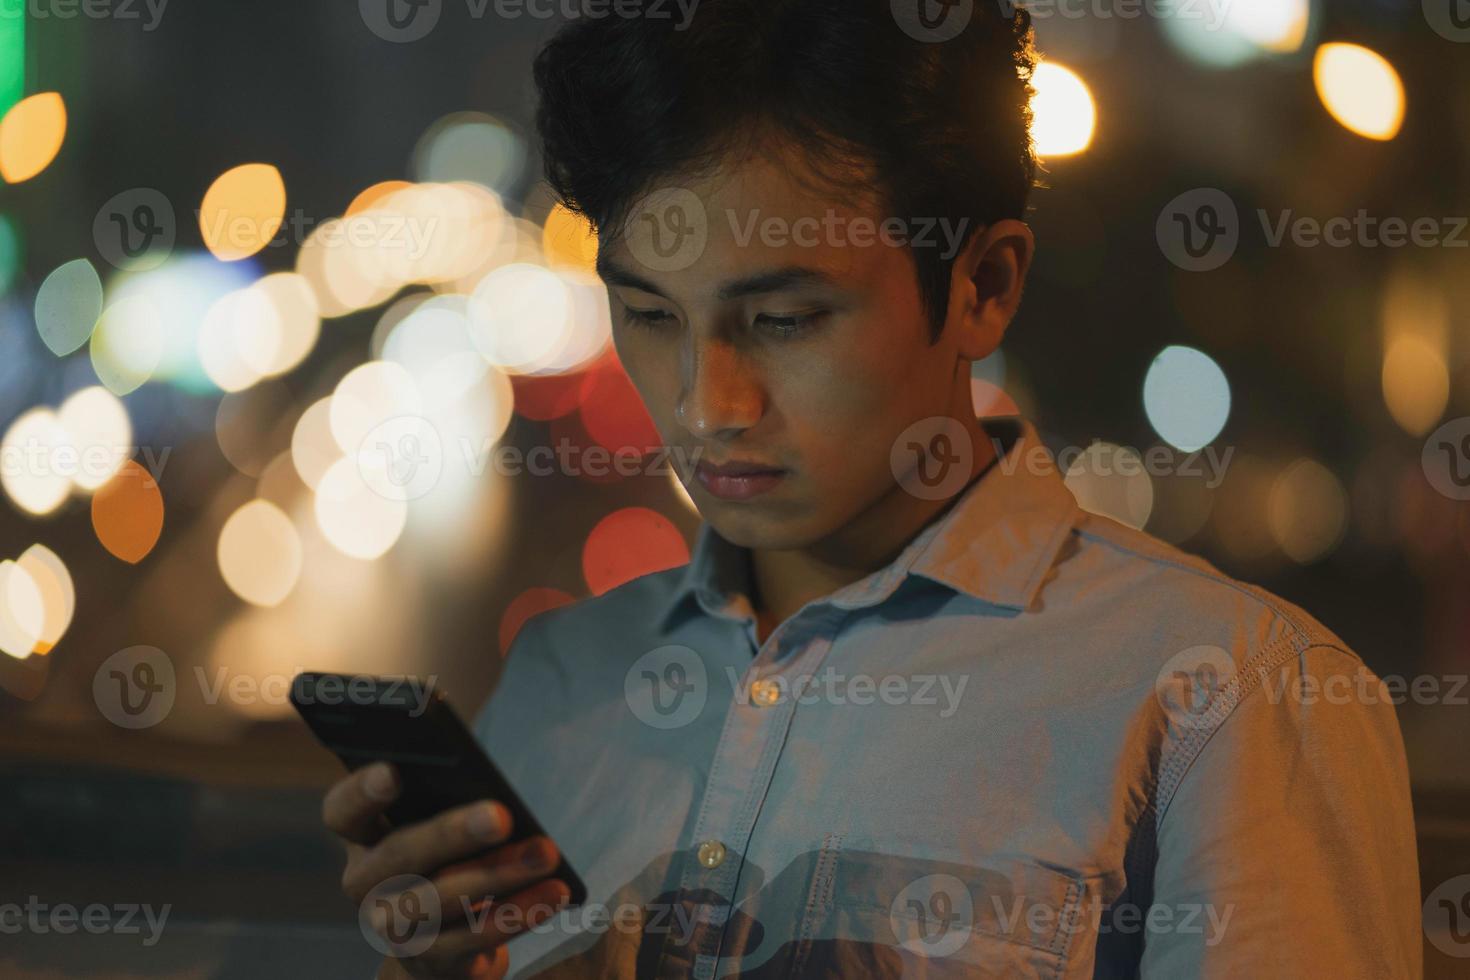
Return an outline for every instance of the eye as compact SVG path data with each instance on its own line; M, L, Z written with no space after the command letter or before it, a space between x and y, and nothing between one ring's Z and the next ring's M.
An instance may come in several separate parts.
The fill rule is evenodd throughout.
M648 328L660 326L672 321L676 318L667 311L654 309L650 310L637 309L630 307L624 307L624 319L627 323Z
M790 337L808 330L825 315L827 311L816 311L808 313L786 315L760 314L756 316L755 321L758 326L763 326L779 337Z

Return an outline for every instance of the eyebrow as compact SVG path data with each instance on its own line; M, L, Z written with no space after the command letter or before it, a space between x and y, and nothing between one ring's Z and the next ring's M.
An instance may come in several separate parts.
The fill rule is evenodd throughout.
M803 286L836 286L836 281L826 273L805 266L788 266L760 272L721 284L716 293L719 300L725 302L750 296L767 294ZM633 288L669 299L654 283L612 262L598 258L597 274L609 285Z

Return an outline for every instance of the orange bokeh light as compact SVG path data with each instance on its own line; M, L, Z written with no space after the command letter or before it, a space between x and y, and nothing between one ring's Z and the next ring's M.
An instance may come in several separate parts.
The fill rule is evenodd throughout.
M688 546L681 532L668 518L653 510L641 507L626 507L607 515L590 532L583 548L582 562L585 579L593 595L601 595L635 578L689 563L690 557Z
M117 558L134 564L142 560L153 548L161 535L164 518L164 502L158 485L150 473L135 461L129 459L115 476L100 488L92 498L91 512L94 529L103 547Z

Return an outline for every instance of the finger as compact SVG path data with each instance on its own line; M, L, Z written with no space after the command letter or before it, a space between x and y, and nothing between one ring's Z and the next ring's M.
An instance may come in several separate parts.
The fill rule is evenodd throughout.
M538 836L516 844L501 848L481 859L457 864L440 871L431 882L418 887L419 891L432 890L437 893L437 905L446 924L462 921L472 913L471 908L487 900L510 895L550 875L556 868L559 855L554 843L546 836ZM423 901L432 901L428 895L423 895Z
M431 819L392 831L352 862L344 873L343 885L350 895L360 897L385 880L403 874L430 875L452 862L483 851L506 840L511 830L510 812L499 802L486 800L451 809Z
M451 974L476 961L478 953L491 954L516 935L545 921L566 903L570 895L569 887L558 879L547 879L501 900L475 910L475 914L460 927L441 932L428 952L417 958L427 962L431 971L438 970Z
M352 772L329 788L323 799L322 820L329 830L346 840L362 844L371 844L382 837L387 828L382 816L383 811L396 798L401 786L397 773L388 762L376 762Z

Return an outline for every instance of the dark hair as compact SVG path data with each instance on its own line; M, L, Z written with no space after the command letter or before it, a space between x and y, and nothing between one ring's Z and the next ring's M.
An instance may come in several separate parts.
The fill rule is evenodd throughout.
M763 139L778 134L795 142L811 168L833 187L854 187L875 194L886 213L914 218L950 218L967 238L995 220L1023 217L1037 166L1030 136L1030 80L1036 61L1030 14L1018 5L975 1L972 19L956 37L942 41L919 40L895 16L904 3L924 0L699 0L691 22L681 25L650 13L579 20L561 29L537 54L533 73L540 99L536 120L548 182L569 209L584 216L599 233L620 227L637 200L669 175L707 173L733 152L757 150ZM954 255L948 250L909 247L934 339L944 327ZM853 178L853 161L864 165L860 183Z

